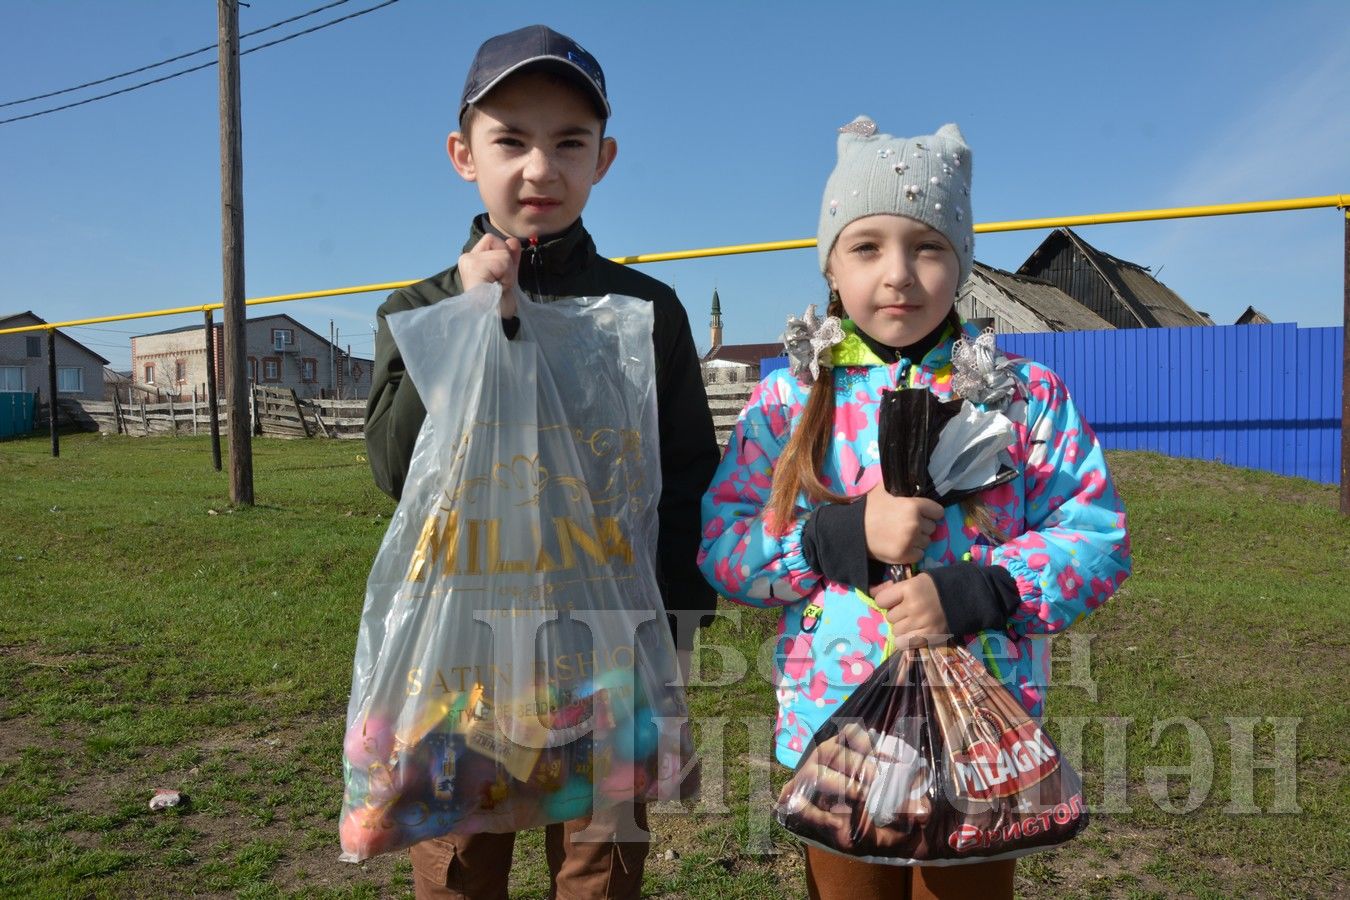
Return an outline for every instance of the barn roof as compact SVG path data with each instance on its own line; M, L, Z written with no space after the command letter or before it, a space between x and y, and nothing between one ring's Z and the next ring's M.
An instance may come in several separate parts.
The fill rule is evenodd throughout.
M991 285L1006 304L1016 304L1027 309L1054 331L1070 331L1111 329L1112 325L1051 283L1038 278L1012 273L977 262L973 266L972 278L979 278ZM985 291L983 299L989 303L991 292Z
M1200 326L1213 324L1191 307L1178 295L1154 277L1148 268L1113 256L1094 247L1069 228L1059 228L1052 232L1019 269L1019 273L1027 272L1036 256L1044 252L1053 253L1061 242L1067 242L1079 251L1102 277L1115 299L1143 327L1171 327Z

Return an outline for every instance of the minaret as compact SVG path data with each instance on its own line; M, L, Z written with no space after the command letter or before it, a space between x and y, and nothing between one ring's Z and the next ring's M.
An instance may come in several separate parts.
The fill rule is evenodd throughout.
M722 320L719 296L715 287L712 299L710 328L711 326L711 346L710 350L715 350L722 345Z

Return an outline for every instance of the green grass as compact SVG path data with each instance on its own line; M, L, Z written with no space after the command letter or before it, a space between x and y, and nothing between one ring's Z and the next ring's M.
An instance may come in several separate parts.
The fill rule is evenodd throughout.
M50 459L45 439L0 443L0 680L0 896L176 896L190 892L248 897L404 897L413 894L405 853L351 867L337 863L341 735L365 577L393 507L371 484L359 442L255 442L256 508L230 510L227 477L211 470L205 439L78 436L63 438L61 459ZM1132 521L1136 573L1121 594L1073 633L1080 649L1091 645L1086 677L1069 678L1070 642L1056 641L1057 682L1050 699L1051 731L1079 731L1088 801L1106 809L1082 839L1019 863L1020 894L1095 897L1329 896L1344 892L1350 793L1345 776L1347 621L1350 617L1350 523L1336 514L1334 487L1148 454L1111 455ZM767 821L765 796L786 774L768 763L764 738L774 699L753 663L775 624L772 613L733 609L702 640L747 658L751 674L729 685L694 687L690 701L706 742L722 721L722 754L709 753L708 797L685 814L656 814L646 885L651 897L751 898L805 895L796 842ZM1278 786L1266 770L1255 775L1255 814L1229 814L1231 739L1226 717L1297 717L1298 815L1269 813ZM1191 813L1164 812L1149 791L1149 769L1191 765L1212 755L1212 784ZM512 890L519 897L542 896L548 884L538 832L519 841ZM156 787L178 788L191 797L186 808L151 814L147 802ZM1192 779L1154 775L1163 799L1183 803ZM1154 723L1177 717L1196 722L1195 741L1179 726L1152 740ZM1272 727L1263 720L1256 729L1256 757L1273 754ZM702 675L720 681L720 654L707 653Z

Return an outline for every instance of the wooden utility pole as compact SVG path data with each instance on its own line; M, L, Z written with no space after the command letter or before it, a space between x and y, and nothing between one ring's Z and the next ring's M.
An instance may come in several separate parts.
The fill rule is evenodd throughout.
M218 472L222 470L218 401L217 396L218 392L216 370L216 354L214 333L213 310L207 309L205 313L205 344L207 360L206 374L207 380L208 408L209 412L213 468Z
M218 0L219 99L222 224L224 354L229 440L230 500L234 505L254 505L254 493L249 422L248 393L245 375L244 237L243 232L242 151L237 0Z

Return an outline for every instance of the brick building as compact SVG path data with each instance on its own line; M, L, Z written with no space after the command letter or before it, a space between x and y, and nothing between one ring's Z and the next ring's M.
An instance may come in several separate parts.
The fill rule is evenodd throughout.
M370 392L372 360L349 355L325 338L284 313L247 319L245 329L247 380L253 384L294 389L301 399L325 397L364 398ZM203 394L207 380L207 362L204 324L136 336L131 339L132 379L136 386L181 399L190 397L194 389ZM218 393L223 395L223 324L216 322L214 340Z

